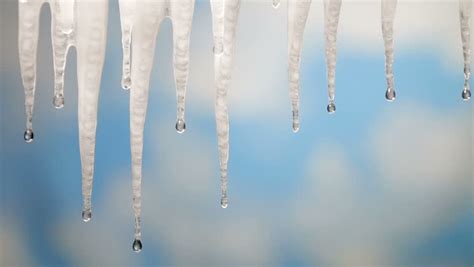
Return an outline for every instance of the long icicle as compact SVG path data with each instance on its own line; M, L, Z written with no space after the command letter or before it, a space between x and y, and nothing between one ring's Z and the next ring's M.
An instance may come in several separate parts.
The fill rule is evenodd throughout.
M217 27L217 34L220 34L219 30L223 29L223 53L215 55L214 60L214 66L216 93L215 112L217 131L220 168L221 186L221 207L226 209L228 205L227 186L227 173L229 154L229 125L227 99L227 93L230 82L233 62L233 58L235 47L235 38L237 22L240 8L240 0L220 0L221 4L213 0L211 3L213 6L213 21L217 23L214 24L214 35ZM218 18L222 13L215 13L215 4L224 5L224 18L222 21ZM216 35L213 39L216 40Z
M463 52L464 62L464 85L462 93L462 98L465 102L471 98L471 93L470 86L469 82L471 77L471 67L470 69L471 61L471 31L470 29L472 5L472 0L459 0L460 8L460 18L461 32Z
M387 85L387 89L385 94L385 98L390 102L395 100L396 96L394 85L393 65L394 59L394 51L393 30L394 20L397 3L397 0L382 0L381 10L382 24L382 31L384 43L385 51L385 65Z
M53 103L56 108L61 108L64 104L64 74L68 50L72 45L76 46L78 58L77 62L78 96L78 111L80 151L81 157L83 206L82 217L85 222L90 221L92 215L91 208L91 201L94 165L96 128L97 122L98 98L106 45L108 10L108 1L104 0L92 2L79 0L47 0L41 1L19 0L19 52L22 78L25 91L25 105L27 120L27 129L24 135L25 142L32 142L34 137L32 126L33 109L36 79L36 61L39 18L41 7L44 3L49 3L52 16L52 39L54 70L54 94Z
M140 252L142 248L141 235L141 191L143 144L143 134L147 108L150 77L154 59L156 38L161 22L165 17L169 17L172 21L173 28L174 70L178 103L178 121L176 125L178 132L184 131L184 102L188 76L189 62L189 42L191 31L192 19L194 11L194 0L162 2L143 2L136 6L133 22L133 40L131 46L132 50L131 71L130 110L130 120L132 172L133 207L135 218L135 232L132 247L133 251Z
M329 103L326 110L330 113L334 113L336 111L335 100L335 76L336 62L337 46L336 42L337 38L337 30L338 24L341 5L341 0L324 0L324 10L325 30L326 52L327 74L328 89L328 93Z
M295 133L299 131L300 126L299 115L299 102L300 80L300 69L301 55L303 44L303 37L309 11L311 4L311 0L295 0L288 2L288 76L290 88L290 96L292 108L292 128Z

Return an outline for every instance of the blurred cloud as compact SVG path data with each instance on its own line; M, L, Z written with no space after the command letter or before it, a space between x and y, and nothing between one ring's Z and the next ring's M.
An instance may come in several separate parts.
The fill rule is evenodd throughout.
M8 219L4 217L0 217L0 260L0 266L32 266L33 261L34 262L28 247L28 241L23 234L13 222L16 222L16 220L12 218Z

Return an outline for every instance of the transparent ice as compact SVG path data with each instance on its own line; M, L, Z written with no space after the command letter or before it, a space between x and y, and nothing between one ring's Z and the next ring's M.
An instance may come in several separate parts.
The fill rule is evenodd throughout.
M340 12L341 4L341 0L324 0L324 11L326 50L327 75L328 89L328 93L329 103L327 109L329 113L333 113L336 109L334 101L335 101L335 85L337 44L336 42L337 38L337 31Z
M393 65L394 59L393 28L394 20L397 3L397 0L382 0L381 10L382 18L382 31L385 49L385 66L386 72L387 88L385 96L388 101L392 101L395 100L396 96L394 85Z
M194 10L194 0L158 1L146 0L142 1L130 0L119 0L122 27L123 59L123 73L122 84L125 89L130 88L130 121L132 173L133 207L135 218L135 239L133 247L135 252L141 250L141 244L140 240L141 232L140 218L141 214L141 189L143 142L143 134L147 108L150 77L154 59L156 37L163 19L170 18L172 22L173 32L173 62L177 99L177 118L176 129L180 134L186 129L184 117L185 107L185 95L187 86L189 67L189 49L191 29Z
M91 214L91 200L94 165L98 101L102 71L104 60L107 31L108 7L108 0L102 0L91 1L85 0L19 0L19 52L22 81L25 93L26 127L24 138L26 142L32 142L34 137L33 128L33 115L34 99L36 88L37 51L38 41L40 11L43 4L48 3L51 11L52 20L51 25L54 72L54 92L53 103L56 108L61 108L64 104L64 74L67 54L71 46L75 46L77 53L78 107L79 137L82 171L83 214ZM86 221L91 220L89 215Z
M472 11L472 0L459 0L460 8L460 21L462 42L464 62L464 85L462 93L462 99L465 101L469 100L471 96L470 84L469 83L471 76L471 67L470 69L471 61L471 32L470 28Z
M240 0L211 0L214 42L214 75L216 91L215 112L217 131L220 168L221 188L221 207L226 209L228 205L227 190L227 174L229 155L229 126L227 93L230 84L235 46L235 39L237 22L240 9ZM222 53L218 53L220 49L222 43Z

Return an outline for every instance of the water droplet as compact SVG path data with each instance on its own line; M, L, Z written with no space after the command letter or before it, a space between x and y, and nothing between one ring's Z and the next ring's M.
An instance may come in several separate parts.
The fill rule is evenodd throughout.
M228 207L228 201L227 197L222 197L221 200L221 207L224 208L224 209Z
M471 91L469 89L465 88L462 93L462 97L463 101L466 101L470 99L471 97Z
M122 81L122 88L125 90L129 90L131 87L131 77L125 77Z
M60 109L64 107L64 96L61 94L55 94L55 96L53 98L53 104L56 109Z
M139 239L135 239L133 242L132 247L133 251L137 253L141 252L142 248L142 243Z
M395 90L391 89L393 88L388 88L385 94L385 97L387 101L391 102L395 100L396 98L396 94Z
M27 143L31 143L34 139L34 134L32 129L27 129L24 133L24 139Z
M334 102L330 102L327 107L327 109L328 113L332 114L333 113L336 111L336 107Z
M182 119L178 119L175 126L177 132L181 134L182 133L184 133L186 129L186 125L184 120Z
M296 133L299 131L300 127L300 126L299 122L295 121L293 121L292 128L293 128L293 132Z
M280 0L273 0L273 4L272 4L275 9L277 9L280 5Z
M213 47L213 51L214 55L220 55L222 54L224 49L223 48L223 43L219 41L220 42L215 42Z
M85 222L89 222L91 219L92 214L90 209L88 210L86 210L82 211L82 220Z

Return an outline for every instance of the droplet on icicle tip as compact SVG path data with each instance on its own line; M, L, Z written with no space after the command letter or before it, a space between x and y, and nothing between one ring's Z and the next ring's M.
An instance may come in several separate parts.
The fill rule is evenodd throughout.
M220 203L222 208L226 209L228 206L228 201L227 197L223 197L222 196L221 201Z
M82 211L82 218L83 222L89 222L91 220L92 214L90 209L88 210L86 210Z
M273 0L273 4L272 4L275 9L277 9L280 5L280 0Z
M34 139L34 134L32 129L27 129L24 133L24 139L26 143L31 143Z
M131 87L131 78L129 77L125 77L122 81L122 88L125 90L129 90Z
M385 94L385 97L387 101L392 102L396 99L396 93L394 89L390 88L388 88Z
M136 238L133 242L132 247L133 251L137 253L141 252L142 248L142 244L141 240L137 239Z
M53 105L56 109L60 109L64 107L64 96L61 94L55 94L53 98Z
M292 114L292 128L294 133L297 133L299 131L300 127L299 119L299 115L297 110L294 110Z
M186 128L186 124L184 120L182 119L178 119L175 126L177 132L180 133L180 134L185 132Z
M462 92L462 97L463 101L468 101L471 97L471 90L466 87L465 87L463 91Z
M336 111L336 107L334 102L330 102L327 107L327 109L328 113L332 114Z

